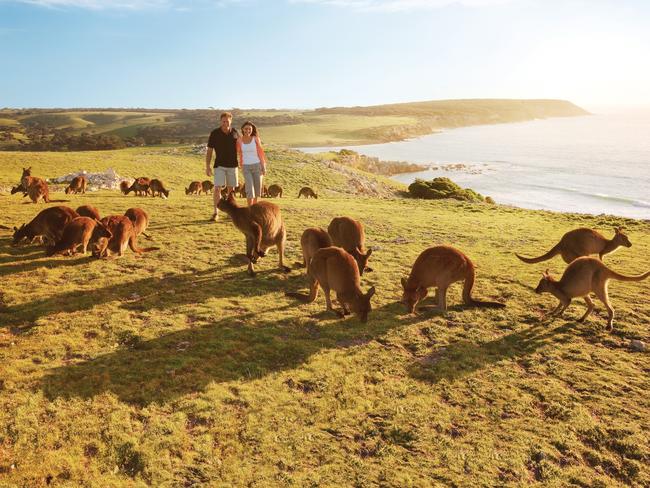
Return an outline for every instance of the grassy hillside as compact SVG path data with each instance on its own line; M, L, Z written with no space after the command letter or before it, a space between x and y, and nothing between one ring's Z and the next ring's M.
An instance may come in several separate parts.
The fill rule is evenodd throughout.
M47 258L37 246L11 247L9 231L0 231L0 486L602 486L649 486L650 358L628 348L631 338L650 342L650 283L611 283L610 295L618 316L613 334L606 331L602 304L587 323L576 322L585 309L577 300L562 319L540 322L541 313L555 305L553 297L535 295L532 289L546 266L559 275L565 264L558 259L538 265L525 265L512 256L515 249L529 255L547 250L568 228L592 226L609 235L614 225L624 225L634 245L606 258L607 265L630 274L650 270L650 223L603 216L580 216L456 202L355 198L342 193L348 178L306 155L272 149L269 182L281 182L288 196L278 201L288 228L288 262L300 260L299 237L305 226L326 226L333 216L348 215L364 221L374 272L364 275L361 288L378 287L368 324L327 314L322 293L314 304L301 305L283 295L306 287L303 271L279 274L274 250L260 262L256 279L246 276L243 238L227 219L209 224L209 197L185 197L181 187L192 179L202 179L203 158L156 148L96 153L0 153L0 187L17 182L21 165L31 164L38 175L49 177L84 168L93 171L111 166L124 175L151 174L165 179L173 189L169 200L128 196L105 191L70 197L70 207L91 202L105 215L140 205L151 214L150 234L161 250L137 257L130 251L121 259L96 261L89 257ZM400 281L423 248L444 243L463 249L477 263L476 297L506 300L506 310L465 309L460 304L460 285L451 286L447 316L430 311L408 316L400 302ZM45 205L23 204L19 195L0 194L1 225L25 222ZM324 196L316 200L295 199L298 188L308 183Z

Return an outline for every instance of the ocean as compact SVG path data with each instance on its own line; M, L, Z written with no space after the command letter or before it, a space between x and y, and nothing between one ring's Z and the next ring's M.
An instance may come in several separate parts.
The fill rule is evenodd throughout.
M448 130L415 139L398 142L358 146L344 146L359 153L385 160L396 160L431 165L432 169L421 172L395 175L394 179L409 184L417 178L429 179L439 176L447 176L463 187L471 188L486 196L491 196L496 202L525 208L596 214L610 214L641 219L650 219L650 111L598 114L577 117L544 119L518 123L476 126ZM301 148L306 152L320 152L339 148Z

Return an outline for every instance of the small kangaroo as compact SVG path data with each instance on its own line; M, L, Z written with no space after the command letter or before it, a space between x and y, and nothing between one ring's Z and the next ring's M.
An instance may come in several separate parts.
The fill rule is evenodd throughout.
M328 232L332 239L333 244L344 249L353 256L359 267L360 275L363 275L364 271L372 271L372 269L367 267L368 260L372 253L371 248L364 252L365 240L365 230L363 224L360 222L348 217L336 217L330 223L328 227Z
M149 220L149 216L147 212L140 208L128 208L124 215L130 219L133 225L135 232L136 236L143 234L145 237L150 238L145 232L148 226Z
M128 246L134 252L139 254L160 249L157 247L137 248L137 237L134 225L128 217L124 216L113 215L113 216L104 217L100 222L105 225L112 234L112 238L101 238L94 247L93 252L93 256L97 258L108 257L112 255L123 256L124 252Z
M125 195L127 195L131 190L130 191L131 183L130 185L128 181L123 180L122 182L121 180L119 187L120 187L120 191Z
M69 185L65 190L65 194L75 193L74 194L80 193L85 194L87 183L88 181L86 177L81 175L73 178Z
M462 252L450 246L436 246L427 249L420 254L414 263L409 277L400 279L403 289L402 301L406 306L409 313L414 313L416 305L426 297L429 287L437 287L438 307L443 313L447 311L446 295L449 285L459 281L464 281L462 296L465 305L472 307L495 308L502 308L506 305L498 302L480 301L472 298L472 291L475 280L475 267L471 260Z
M246 196L246 191L245 182L241 182L236 188L234 188L233 192L239 196L241 198L245 198Z
M351 310L362 322L366 322L371 308L370 300L375 293L375 286L371 287L365 295L360 288L360 275L356 263L350 254L338 247L325 247L317 250L308 264L307 272L310 279L310 294L306 295L298 293L286 293L286 295L296 298L306 303L313 303L317 297L319 285L323 288L326 300L326 310L336 312L341 318L349 314ZM332 289L335 293L343 311L335 311L332 306L330 295Z
M40 212L27 224L23 224L20 228L14 227L13 241L14 245L19 243L24 239L31 241L40 236L45 237L50 243L56 243L61 239L65 225L75 218L79 216L74 210L66 206L55 206L44 209Z
M207 194L212 192L214 187L214 183L212 181L208 180L204 180L201 184L201 189L207 196Z
M170 191L166 189L162 181L157 179L152 179L150 183L150 189L153 197L155 197L156 193L160 196L164 198L168 198Z
M151 179L147 177L140 177L135 179L133 183L124 193L126 195L132 191L138 196L145 196L149 193L150 189Z
M281 198L283 194L283 190L280 186L276 184L273 184L268 187L266 194L267 192L267 197L273 198L277 197Z
M202 186L201 182L197 181L192 181L187 189L186 187L185 190L186 195L192 194L199 195L202 190Z
M88 246L103 238L111 239L112 235L110 231L104 224L97 220L87 217L80 216L74 219L67 224L64 229L61 240L55 244L47 247L46 255L51 256L58 254L64 254L75 255L78 246L82 245L82 253L86 254Z
M332 241L328 233L324 230L320 228L307 228L303 233L300 241L302 250L303 260L302 266L305 267L309 265L309 263L314 255L319 249L332 246Z
M100 214L97 208L93 206L89 205L82 205L75 210L79 216L83 216L88 217L94 219L100 220Z
M312 188L308 187L302 187L299 191L298 197L296 198L301 198L299 197L303 196L306 198L313 198L318 199L317 195Z
M248 273L252 276L256 275L252 264L257 263L258 257L264 257L268 248L274 245L278 247L279 259L279 267L284 272L290 272L289 268L284 265L284 250L286 239L286 231L279 207L271 202L259 202L247 207L238 207L234 196L231 192L227 198L219 201L218 208L228 214L237 228L246 236L246 254L249 260L248 267Z
M611 253L621 246L628 247L632 246L630 241L621 228L615 228L615 233L612 239L608 239L598 232L588 228L578 228L565 233L559 242L550 250L544 255L534 258L528 258L515 253L518 258L524 262L531 264L541 262L550 259L559 254L566 263L570 263L578 257L598 254L601 260L605 254Z
M607 329L613 330L614 311L610 303L608 293L608 280L613 279L621 281L641 281L650 276L650 271L638 276L628 276L620 274L610 269L597 258L585 256L576 259L568 265L559 281L553 280L547 269L534 292L539 293L552 293L559 301L558 306L546 315L550 317L561 316L571 302L572 298L582 297L587 305L587 312L577 321L582 322L591 314L594 308L594 303L588 294L592 292L603 302L608 312Z
M259 195L263 198L267 198L269 197L268 188L266 185L262 184L261 193L260 191L261 195Z
M43 180L33 182L27 189L27 194L35 205L38 201L41 197L45 203L50 203L49 192L49 188L47 183Z

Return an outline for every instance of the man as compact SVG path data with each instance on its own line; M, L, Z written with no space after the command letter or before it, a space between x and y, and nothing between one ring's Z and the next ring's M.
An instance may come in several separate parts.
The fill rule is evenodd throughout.
M213 150L216 153L214 167L214 182L215 186L213 190L214 213L211 220L216 221L218 217L218 210L217 206L221 198L221 189L225 186L229 192L238 186L238 175L237 170L238 166L236 145L239 135L236 129L232 128L232 113L225 112L220 115L220 127L212 131L209 137L205 163L206 161L206 173L208 177L212 177L213 173L211 166Z

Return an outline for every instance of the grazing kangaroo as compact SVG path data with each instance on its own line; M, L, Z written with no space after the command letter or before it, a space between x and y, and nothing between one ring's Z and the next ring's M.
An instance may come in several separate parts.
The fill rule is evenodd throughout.
M47 247L46 255L51 256L58 254L67 254L72 255L76 254L77 247L81 245L83 254L86 254L88 246L103 238L111 239L112 235L110 231L104 224L97 220L87 217L80 216L74 219L67 224L64 229L61 240L55 244Z
M89 205L84 205L77 208L76 211L79 216L83 216L88 217L95 219L100 220L100 214L97 208L93 206Z
M129 193L131 190L130 191L131 183L130 185L128 181L123 180L122 182L121 180L119 187L120 187L120 191L125 195Z
M612 331L613 327L614 311L610 303L608 293L608 280L613 279L621 281L641 281L650 276L650 271L638 276L628 276L622 275L610 269L597 258L585 256L576 259L568 265L559 281L553 280L547 269L534 292L539 293L552 293L559 301L558 306L546 315L550 316L561 316L571 302L572 298L582 297L587 305L587 312L577 321L582 322L591 314L594 308L594 303L589 296L592 291L604 304L608 312L607 328Z
M133 183L124 193L126 195L132 191L138 196L145 196L149 193L150 189L151 179L147 177L140 177L135 179Z
M206 194L213 192L214 184L212 181L208 180L204 180L201 184L201 190Z
M148 226L149 221L149 217L146 211L140 208L128 208L124 215L130 219L133 225L136 236L143 234L145 237L150 238L145 232Z
M328 233L324 230L320 228L315 228L307 228L303 233L300 241L302 250L303 258L302 266L308 266L310 261L314 255L319 249L332 246L332 241Z
M235 226L246 236L246 255L249 261L248 266L248 273L252 276L256 275L252 264L257 263L258 257L264 257L268 248L274 245L278 247L279 259L279 267L284 272L290 272L289 268L284 265L284 250L286 239L286 230L282 219L280 210L278 206L269 202L259 202L247 207L238 207L234 196L231 192L227 198L220 200L218 206L219 210L225 211L231 218Z
M506 305L498 302L480 301L472 298L472 291L475 280L475 267L471 260L462 252L450 246L436 246L427 249L420 254L414 263L409 277L400 279L403 289L402 301L406 306L409 313L414 313L416 305L426 297L429 287L437 287L438 307L443 313L447 311L446 295L449 285L459 281L464 281L462 296L465 305L472 307L497 308L502 308Z
M100 222L105 225L112 234L111 239L105 238L99 239L99 242L94 246L93 255L98 258L111 256L112 255L123 256L128 244L132 251L138 254L151 251L158 250L159 247L137 248L137 237L134 225L128 217L124 216L113 215L113 216L104 217Z
M277 197L281 198L283 194L283 190L282 189L279 185L275 184L268 186L266 193L267 193L267 197L273 198Z
M370 300L375 293L375 286L371 287L365 295L360 288L360 275L356 263L350 254L338 247L325 247L317 250L308 264L308 275L310 279L310 294L306 295L298 293L286 293L286 295L296 298L306 303L312 303L317 297L319 284L323 289L325 294L327 311L334 311L341 317L349 314L351 310L362 322L366 322L371 308ZM335 292L342 311L335 311L332 306L330 295L331 289Z
M72 179L69 185L65 190L65 194L76 193L74 194L80 193L85 194L87 184L88 180L85 176L77 176Z
M152 193L152 197L155 197L157 192L157 195L168 199L170 191L165 188L163 182L157 179L152 179L150 183L150 189Z
M353 256L359 267L360 275L363 275L364 271L372 271L372 269L367 267L368 260L372 253L371 248L364 252L365 240L365 232L363 224L360 222L348 217L336 217L330 223L328 227L328 232L332 239L333 244L344 249Z
M544 255L534 258L528 258L515 253L518 258L524 262L531 264L541 262L550 259L559 254L566 263L570 263L578 257L598 254L601 260L605 254L611 253L621 246L628 247L632 246L630 241L621 228L615 228L615 233L612 239L608 239L598 232L588 228L578 228L565 233L559 242L550 250Z
M312 188L308 187L304 187L300 189L297 199L303 196L306 198L313 198L318 199L317 195Z
M185 190L186 195L193 194L199 195L202 190L202 186L201 182L197 181L192 181L187 189L186 187Z
M31 241L40 236L45 237L50 243L56 243L61 239L65 225L75 218L79 216L74 210L66 206L55 206L44 209L40 212L27 224L23 224L20 228L14 227L13 242L16 245L24 239Z

